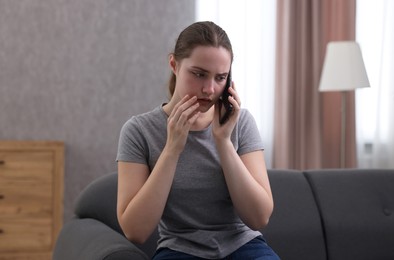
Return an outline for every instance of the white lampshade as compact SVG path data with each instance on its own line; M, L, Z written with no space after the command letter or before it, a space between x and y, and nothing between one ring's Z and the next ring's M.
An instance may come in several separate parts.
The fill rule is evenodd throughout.
M340 41L336 42L332 42L328 43L320 82L319 91L347 91L370 86L366 72L359 44L353 41Z

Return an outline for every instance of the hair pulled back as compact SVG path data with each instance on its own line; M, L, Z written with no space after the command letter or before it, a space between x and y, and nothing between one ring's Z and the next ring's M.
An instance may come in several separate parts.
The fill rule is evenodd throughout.
M183 30L180 34L176 42L175 48L172 54L177 62L182 61L181 60L189 57L194 49L199 46L223 47L230 52L231 58L231 63L233 60L233 53L231 43L225 31L220 27L214 23L209 21L205 21L203 22L197 22L192 24ZM169 92L172 97L175 89L176 79L175 73L171 72L171 76L169 82Z

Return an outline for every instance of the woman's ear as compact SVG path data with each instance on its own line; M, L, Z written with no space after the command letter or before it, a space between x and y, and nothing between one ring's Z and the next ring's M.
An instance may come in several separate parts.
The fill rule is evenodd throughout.
M176 61L174 56L172 53L169 57L169 65L171 69L175 76L178 73L176 73L177 71L177 61Z

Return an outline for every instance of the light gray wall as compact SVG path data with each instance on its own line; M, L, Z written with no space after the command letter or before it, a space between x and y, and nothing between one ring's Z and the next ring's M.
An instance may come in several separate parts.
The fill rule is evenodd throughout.
M65 185L65 222L71 217L75 199L81 190L95 178L116 170L115 159L119 132L122 125L130 116L147 111L167 100L167 90L166 86L169 74L167 56L172 49L177 36L182 29L194 21L194 0L188 0L107 0L0 0L0 139L25 140L63 140L66 146Z

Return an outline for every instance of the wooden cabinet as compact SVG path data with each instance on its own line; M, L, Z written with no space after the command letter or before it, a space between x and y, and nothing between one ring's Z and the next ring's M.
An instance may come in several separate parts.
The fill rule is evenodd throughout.
M0 260L11 259L51 259L53 247L62 224L63 212L63 202L64 154L64 144L60 142L30 141L0 141Z

